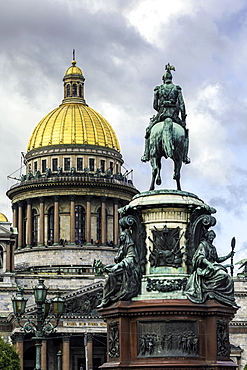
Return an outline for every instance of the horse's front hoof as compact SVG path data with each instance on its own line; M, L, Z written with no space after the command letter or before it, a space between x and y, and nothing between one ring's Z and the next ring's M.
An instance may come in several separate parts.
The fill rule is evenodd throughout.
M161 185L161 178L157 178L156 183L157 185Z

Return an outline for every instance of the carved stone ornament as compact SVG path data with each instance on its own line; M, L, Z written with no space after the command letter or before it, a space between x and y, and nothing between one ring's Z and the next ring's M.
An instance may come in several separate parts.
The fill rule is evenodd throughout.
M96 310L97 305L101 302L102 296L102 291L103 290L91 293L87 293L82 296L78 297L74 297L74 298L67 301L66 300L65 306L64 313L69 314L77 314L89 316L98 316L98 314Z
M162 292L170 292L174 291L183 290L186 286L188 278L178 279L171 279L173 280L165 279L155 279L147 278L147 285L146 290L149 292L155 291Z
M110 358L117 358L120 356L119 347L119 322L114 320L111 320L109 324L109 350L108 354Z
M230 347L228 335L228 324L226 320L222 319L218 320L217 321L217 356L220 357L229 357L230 353Z
M153 238L148 238L153 244L153 248L149 247L150 251L149 261L152 267L165 266L171 266L176 268L181 266L182 262L182 254L179 243L182 235L180 235L180 227L167 229L167 225L161 230L156 229L152 230Z
M198 356L198 331L197 322L195 321L167 320L169 321L139 322L138 325L138 357L190 357Z

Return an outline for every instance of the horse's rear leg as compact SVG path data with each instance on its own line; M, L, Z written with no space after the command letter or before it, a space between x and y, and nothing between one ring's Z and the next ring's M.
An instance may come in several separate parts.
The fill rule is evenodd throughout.
M151 157L150 162L152 169L152 178L150 188L149 190L154 190L155 185L155 181L157 174L157 166L156 159Z
M150 190L154 190L155 178L156 180L157 172L157 168L153 169L152 170L152 179L150 187L151 188L148 190L152 191Z
M161 167L161 158L157 159L158 174L156 182L157 185L161 185L161 177L160 173Z
M181 159L175 160L174 161L174 174L173 179L176 180L177 186L177 190L181 190L180 177L180 172L182 164L182 157Z

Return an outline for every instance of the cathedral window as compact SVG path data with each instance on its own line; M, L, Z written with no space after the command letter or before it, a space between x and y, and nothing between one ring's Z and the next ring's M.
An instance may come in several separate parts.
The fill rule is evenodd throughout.
M70 84L67 84L67 88L66 86L67 90L67 95L65 96L70 97Z
M57 171L58 165L58 159L57 158L53 158L52 161L52 170L53 172Z
M110 165L110 170L112 174L113 172L113 162L111 160Z
M42 173L46 172L46 169L47 165L46 164L46 160L42 160Z
M34 164L34 172L37 171L37 161L35 161Z
M79 97L82 97L82 85L80 83L79 88Z
M101 242L102 228L102 211L101 207L99 207L97 213L97 238L98 242ZM105 217L106 233L106 241L107 239L107 209L105 209Z
M48 239L47 243L48 245L52 245L54 241L54 208L53 206L49 208L48 213Z
M75 97L77 96L77 86L78 85L74 84L72 86L72 96Z
M81 245L82 244L85 242L85 211L84 207L80 205L76 205L75 208L75 237L76 243Z
M83 169L83 158L77 158L77 171L82 171Z
M105 160L101 160L100 163L101 172L104 173L105 171Z
M32 212L32 246L36 246L37 245L38 237L38 215L36 209L33 209Z
M64 171L70 171L70 158L64 158Z
M101 217L102 219L101 211L101 207L100 207L97 212L97 238L98 242L101 242Z
M89 168L90 172L94 172L95 168L95 162L94 158L89 158Z

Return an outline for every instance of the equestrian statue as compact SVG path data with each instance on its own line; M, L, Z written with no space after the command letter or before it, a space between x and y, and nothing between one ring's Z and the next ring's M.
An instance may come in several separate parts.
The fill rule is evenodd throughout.
M163 84L154 88L154 95L153 108L158 112L150 119L150 123L146 130L145 141L145 149L144 154L141 159L144 162L150 161L152 168L152 178L151 185L149 190L154 190L155 184L155 179L157 185L161 185L161 177L160 173L161 167L161 158L163 157L172 159L174 163L174 172L173 179L176 180L177 186L177 190L181 190L180 179L180 172L182 163L189 164L190 160L188 156L189 139L188 130L186 127L186 110L181 87L172 83L172 75L171 71L176 69L168 63L165 68L166 71L162 78Z

